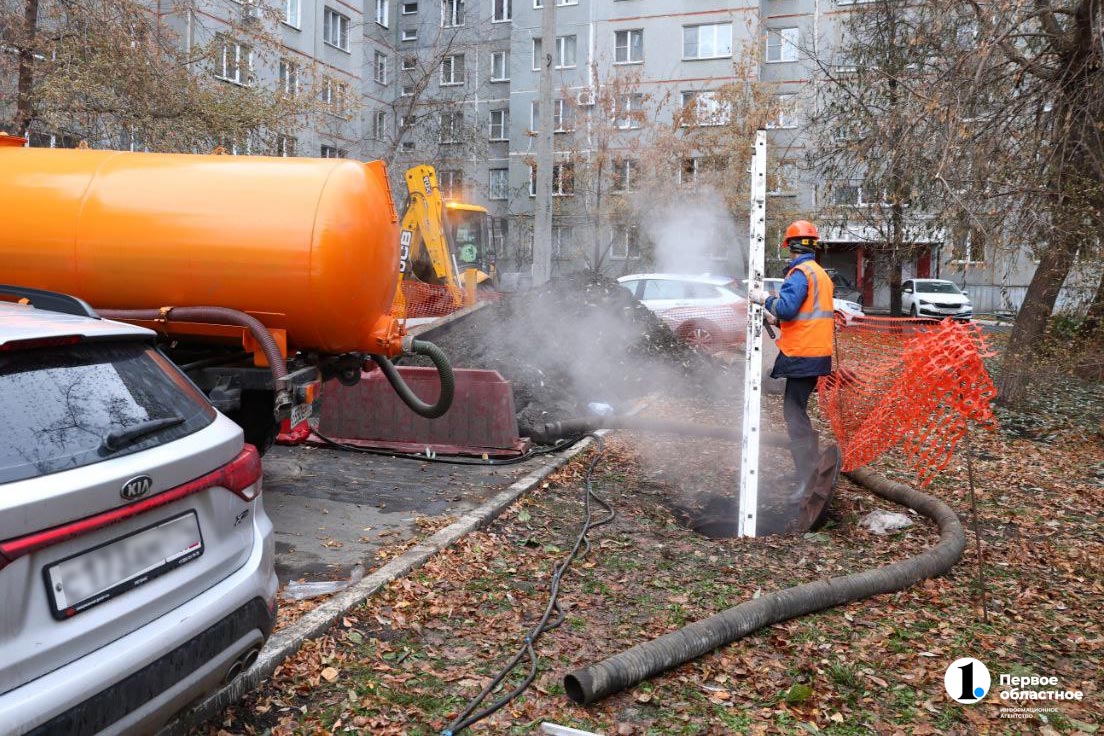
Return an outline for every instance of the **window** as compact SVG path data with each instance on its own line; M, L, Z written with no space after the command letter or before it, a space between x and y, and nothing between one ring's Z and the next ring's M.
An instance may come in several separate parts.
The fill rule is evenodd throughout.
M953 229L954 237L952 248L951 261L960 265L985 263L985 235L983 230L966 222L961 222Z
M457 85L463 84L465 80L465 58L463 54L446 56L443 60L441 67L440 83L442 86Z
M683 59L691 59L727 58L732 56L732 23L722 23L720 24L708 24L683 27Z
M282 21L286 24L297 29L301 28L301 0L285 0L284 5L284 11Z
M415 85L411 84L401 86L400 96L405 97L410 97L414 95L415 91Z
M401 33L401 40L405 42L413 41L417 41L417 28L410 28L408 29L403 29Z
M504 109L490 110L489 139L493 141L501 141L507 139L508 127L508 110Z
M296 153L297 138L290 136L281 134L276 136L275 147L275 155L279 157L294 157Z
M342 159L347 158L348 153L346 149L339 148L334 146L323 144L321 147L321 158L338 158Z
M563 98L554 100L553 109L553 131L559 133L570 132L574 129L573 125L574 119L574 108L569 105L565 105ZM531 101L531 131L539 131L540 105L539 101Z
M299 65L287 59L281 59L279 63L279 85L278 90L283 94L289 97L293 97L297 95L299 91Z
M643 113L643 93L631 93L629 94L621 95L618 101L618 106L617 117L615 123L616 127L624 130L641 128L641 120Z
M556 68L574 68L576 64L577 37L574 35L557 37ZM533 40L533 71L539 71L542 57L541 39L537 38Z
M692 184L697 181L698 169L698 158L684 158L679 171L679 184Z
M553 196L572 196L574 193L574 164L570 162L553 163L552 179L553 177L552 188Z
M509 81L509 51L494 51L491 55L491 75L490 82L496 82Z
M439 142L443 144L448 144L459 143L463 121L463 112L447 112L440 114Z
M417 68L417 56L403 56L401 62L401 69L404 71L411 71Z
M638 63L643 62L643 30L639 29L615 31L615 63Z
M574 253L573 242L573 230L572 226L566 225L552 225L552 257L555 259L566 259L571 258Z
M798 61L798 49L800 41L800 28L794 28L769 29L767 33L767 44L766 59L767 63Z
M387 133L387 112L382 110L373 111L372 120L372 124L371 128L372 138L378 141L385 140Z
M570 162L553 163L552 178L552 196L574 196L574 164ZM536 197L536 166L530 166L530 197Z
M879 187L873 183L860 180L837 180L828 182L827 189L827 197L830 204L838 206L867 206L884 204L885 199Z
M639 162L634 159L618 159L613 162L613 172L612 191L617 192L626 192L633 191L637 180L639 168Z
M620 225L614 227L610 253L611 258L617 260L637 259L640 255L638 230L637 226ZM646 282L646 287L653 282Z
M401 145L401 150L405 152L409 152L414 151L416 147L414 141L403 141Z
M403 2L401 6L401 15L410 15L418 13L418 2Z
M438 183L441 193L445 198L452 199L462 198L463 194L463 172L458 170L442 170L438 172Z
M388 82L388 61L387 56L379 51L375 51L374 56L374 78L377 83L386 85Z
M241 85L249 85L252 81L253 58L252 49L248 46L228 38L223 37L221 41L220 53L216 59L216 76L222 80Z
M776 116L772 121L768 122L767 127L773 129L789 129L797 127L797 119L794 109L794 101L797 95L791 94L784 94L776 96L776 103L778 112Z
M493 9L492 22L501 22L510 21L512 17L512 0L492 0Z
M700 126L710 126L721 125L727 122L729 117L729 105L717 99L715 91L682 91L682 104L684 111L683 125L694 124Z
M325 43L345 51L349 51L349 33L350 19L327 6L324 11L323 38Z
M375 7L375 22L379 25L385 28L389 26L389 0L376 0Z
M489 198L493 200L506 200L508 197L509 184L508 179L509 169L491 169L489 172Z
M464 25L464 0L443 0L442 7L442 27L456 27Z
M346 83L339 82L328 77L323 79L321 93L321 101L327 113L333 115L341 117L345 117L347 113L348 87Z

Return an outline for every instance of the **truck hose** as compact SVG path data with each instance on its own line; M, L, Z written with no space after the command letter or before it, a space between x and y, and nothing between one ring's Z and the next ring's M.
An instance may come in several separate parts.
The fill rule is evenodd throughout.
M781 590L743 603L649 642L642 643L590 666L570 673L564 677L565 692L574 702L586 705L696 658L762 628L800 616L880 594L900 591L922 580L945 573L961 558L965 545L965 536L959 519L948 505L929 495L888 479L864 467L849 473L851 478L880 497L908 507L936 522L940 532L940 540L935 546L913 557L880 568L812 582Z
M437 401L432 404L422 401L405 382L392 362L385 356L374 354L369 355L380 367L384 375L403 402L413 411L420 416L431 419L441 417L449 410L454 396L455 380L451 365L444 351L432 342L414 339L406 351L411 354L425 356L434 364L439 377L440 389Z
M536 427L525 429L522 433L543 444L549 444L558 439L580 435L603 429L621 429L717 439L736 442L741 440L742 434L740 428L697 424L688 422L643 417L632 415L612 415L608 416L591 416L547 423ZM783 433L760 432L760 443L776 446L790 446L789 436Z
M189 307L167 307L160 309L118 310L97 310L102 317L115 320L170 321L236 325L248 329L261 348L269 365L276 394L274 404L274 414L278 416L282 411L292 406L294 401L288 386L288 373L284 358L278 345L266 326L258 319L241 311L223 307L207 306Z

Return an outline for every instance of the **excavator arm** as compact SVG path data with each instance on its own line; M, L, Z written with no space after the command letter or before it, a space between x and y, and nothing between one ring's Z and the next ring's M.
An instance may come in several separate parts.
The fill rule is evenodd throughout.
M447 226L444 201L439 188L435 169L427 164L407 169L405 174L408 196L406 209L402 219L400 241L400 273L395 301L396 311L406 315L406 302L402 288L403 281L413 278L422 282L446 287L454 308L462 305L463 300Z

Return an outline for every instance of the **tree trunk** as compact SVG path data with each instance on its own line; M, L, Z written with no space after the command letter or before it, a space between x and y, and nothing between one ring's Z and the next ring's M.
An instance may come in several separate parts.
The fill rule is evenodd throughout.
M895 248L890 252L888 266L889 272L888 276L889 280L890 300L890 312L892 316L901 316L902 312L902 294L901 290L902 278L902 267L901 256L899 250Z
M998 384L998 402L1007 405L1016 405L1023 401L1029 387L1034 360L1061 288L1074 262L1079 240L1067 235L1063 242L1054 243L1044 250L1014 324L1006 351Z
M39 0L25 0L23 35L19 51L16 111L13 123L13 133L17 135L25 134L34 118L33 103L33 81Z

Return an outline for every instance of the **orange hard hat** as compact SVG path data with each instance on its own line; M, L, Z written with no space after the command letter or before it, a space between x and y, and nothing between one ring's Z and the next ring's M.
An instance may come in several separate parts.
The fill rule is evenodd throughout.
M784 241L788 241L795 238L800 239L804 238L819 239L817 228L813 223L803 220L798 220L790 224L785 232Z

